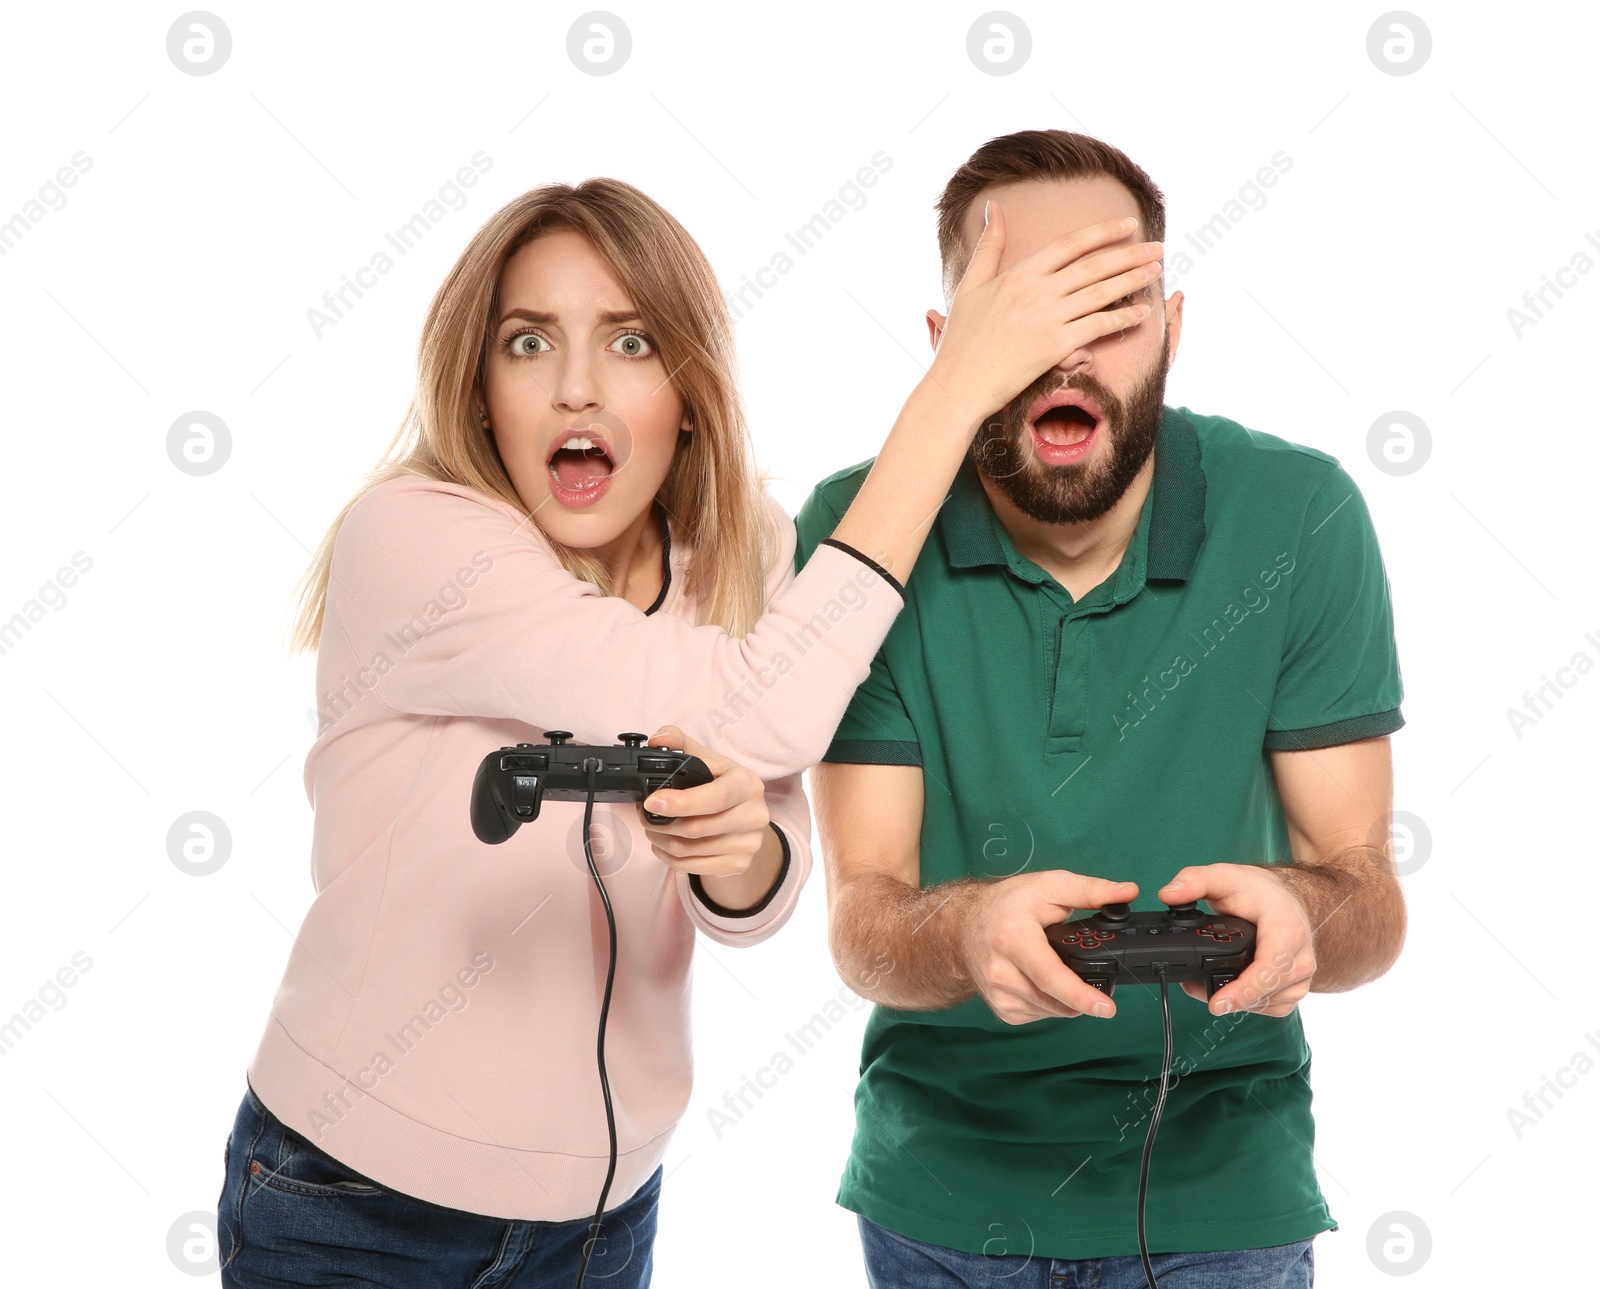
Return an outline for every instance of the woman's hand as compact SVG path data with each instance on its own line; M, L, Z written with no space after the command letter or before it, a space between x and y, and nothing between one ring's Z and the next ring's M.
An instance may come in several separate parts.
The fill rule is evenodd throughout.
M781 855L781 845L771 827L763 782L754 772L687 737L678 726L664 725L649 739L649 746L678 748L702 760L713 775L713 782L685 789L658 789L641 805L654 813L672 816L670 824L656 825L645 820L645 831L657 856L675 870L714 878L760 876L750 872L759 854ZM766 876L765 891L777 873L776 865ZM718 897L708 885L708 894Z
M942 388L974 400L982 415L1004 406L1048 370L1070 359L1092 341L1135 325L1151 313L1149 304L1106 307L1145 287L1160 274L1161 244L1127 241L1137 231L1114 219L1090 225L1056 238L1002 272L997 271L1005 245L1005 223L998 202L988 201L988 219L955 294L929 375Z

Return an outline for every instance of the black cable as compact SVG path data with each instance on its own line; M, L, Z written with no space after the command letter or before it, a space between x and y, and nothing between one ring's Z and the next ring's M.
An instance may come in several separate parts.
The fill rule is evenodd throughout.
M1168 992L1167 969L1165 964L1156 964L1155 971L1160 983L1164 1034L1164 1049L1159 1091L1143 1151L1138 1189L1137 1210L1137 1232L1141 1261L1149 1289L1158 1289L1157 1280L1150 1261L1145 1226L1146 1199L1150 1160L1157 1129L1167 1093L1173 1050L1170 1003Z
M618 1153L616 1127L605 1061L605 1036L617 958L617 935L613 910L592 851L591 823L599 761L589 757L583 764L589 778L583 822L584 849L590 873L602 901L609 931L609 961L597 1033L597 1062L606 1115L609 1143L608 1170L588 1236L585 1241L574 1289L582 1289L593 1247L600 1235L601 1219L615 1173Z

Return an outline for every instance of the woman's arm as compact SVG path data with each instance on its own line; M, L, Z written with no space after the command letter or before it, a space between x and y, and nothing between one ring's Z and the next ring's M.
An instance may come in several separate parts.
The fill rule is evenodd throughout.
M791 917L812 867L810 809L799 773L765 784L765 800L770 819L768 830L779 856L773 877L749 905L736 909L722 904L723 885L703 877L697 882L686 872L675 875L680 900L695 928L717 942L740 948L761 942L775 933Z
M1130 324L1133 311L1102 308L1131 289L1124 264L1151 262L1141 242L1082 259L1086 251L1128 235L1113 221L1060 238L1000 275L994 273L1004 239L995 225L984 234L958 291L935 363L905 406L866 481L829 544L824 543L742 639L668 614L650 616L567 572L530 519L498 499L458 485L417 478L394 479L370 491L347 515L334 547L319 669L319 712L335 727L359 710L501 719L571 730L578 741L610 745L623 730L650 731L667 722L745 765L764 780L780 779L817 762L905 599L902 584L981 418L1088 340ZM793 521L781 526L792 559Z
M532 522L504 502L460 485L407 477L379 485L352 507L335 541L317 676L324 740L355 724L390 715L465 716L571 730L576 741L611 745L623 731L651 732L668 723L750 768L763 780L781 779L817 761L903 602L902 593L860 559L837 548L822 548L744 638L668 613L650 615L568 573ZM784 516L776 556L792 563L795 539L792 521ZM509 730L484 730L485 750L509 739Z

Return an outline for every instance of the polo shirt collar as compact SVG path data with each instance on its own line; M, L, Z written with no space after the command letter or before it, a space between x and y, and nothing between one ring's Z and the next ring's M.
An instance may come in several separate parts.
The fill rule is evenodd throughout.
M1163 405L1154 453L1155 462L1149 504L1145 509L1149 517L1145 577L1185 581L1190 573L1205 534L1204 517L1206 482L1196 430L1184 411ZM1001 540L1000 524L969 455L964 460L939 518L951 567L1008 566L1010 562Z

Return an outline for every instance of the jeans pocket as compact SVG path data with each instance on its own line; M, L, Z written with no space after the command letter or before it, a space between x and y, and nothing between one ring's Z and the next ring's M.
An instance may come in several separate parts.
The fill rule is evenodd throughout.
M247 1170L251 1181L282 1192L315 1197L354 1197L390 1195L390 1191L350 1168L284 1127L273 1118L277 1131L264 1135L250 1159Z

